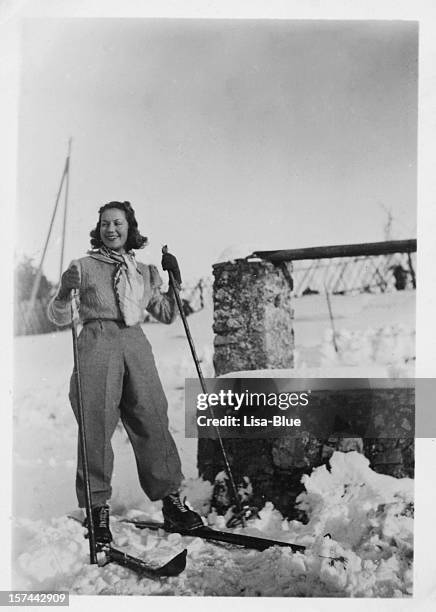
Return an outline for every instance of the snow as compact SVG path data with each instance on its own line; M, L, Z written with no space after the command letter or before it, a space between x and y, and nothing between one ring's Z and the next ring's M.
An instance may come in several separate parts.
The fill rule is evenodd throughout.
M232 262L239 259L245 259L251 255L257 250L259 250L258 245L246 243L238 243L238 244L227 246L223 251L214 263Z
M72 357L70 332L15 338L14 485L14 589L64 589L76 594L282 596L339 597L406 597L412 594L413 510L413 480L400 480L372 472L365 457L354 452L334 454L330 472L323 466L304 479L305 491L298 500L309 516L309 524L283 520L279 512L267 502L258 519L251 521L245 532L307 545L306 554L292 553L290 549L274 548L261 553L215 545L198 539L138 530L117 520L123 516L161 519L160 503L147 500L139 487L133 455L125 433L120 427L114 435L115 469L113 481L112 526L117 547L160 563L186 546L188 550L187 570L178 577L155 581L138 579L131 572L115 565L100 567L88 565L89 548L80 524L65 517L76 508L74 489L76 442L76 425L67 396ZM414 355L414 292L352 298L333 296L338 353L334 352L327 308L316 295L295 300L296 369L290 372L276 371L242 373L255 376L341 377L413 375ZM185 493L192 506L206 517L213 487L196 477L196 440L184 438L184 378L196 376L180 320L169 326L145 324L144 329L152 345L169 403L171 430L180 451L185 478ZM206 309L188 318L205 376L213 376L211 310ZM223 528L223 518L210 512L208 523Z
M272 548L262 552L233 549L208 543L198 538L139 530L112 517L112 527L117 545L136 555L161 564L185 547L188 551L188 569L180 576L156 582L145 580L139 581L128 571L113 564L100 568L87 565L89 550L80 524L66 517L53 518L48 522L20 519L16 524L25 542L25 550L18 555L17 572L20 589L67 590L73 594L141 594L241 596L387 596L391 597L410 595L412 590L413 521L410 515L413 499L413 481L376 474L369 469L367 458L355 452L337 453L332 456L330 473L323 465L303 480L307 491L298 499L310 518L308 524L284 520L270 502L260 511L260 518L254 520L241 532L306 545L305 553L295 553L285 548ZM150 504L144 514L134 510L127 513L129 517L162 519L156 504ZM193 506L197 509L204 508L205 501L200 494ZM198 490L211 494L201 480ZM220 527L220 520L215 520L215 526Z

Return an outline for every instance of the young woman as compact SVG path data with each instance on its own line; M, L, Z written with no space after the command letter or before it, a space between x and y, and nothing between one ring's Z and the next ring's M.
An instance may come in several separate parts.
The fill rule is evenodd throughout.
M83 327L78 340L79 358L86 431L91 491L93 506L92 512L97 541L109 542L113 539L109 527L109 506L113 460L111 438L120 417L133 446L141 487L152 501L162 499L164 520L170 525L185 529L194 529L202 524L201 518L181 502L178 491L183 478L179 456L173 439L168 429L167 402L157 371L151 347L140 326L146 310L163 323L171 323L176 315L176 303L172 288L166 294L159 291L162 283L156 267L136 262L133 250L145 247L147 239L140 234L134 211L129 202L110 202L99 209L98 224L90 233L92 249L87 256L73 261L63 275L59 289L49 306L49 318L59 326L71 324L71 303L74 298L78 299L80 317ZM85 497L81 455L79 446L76 480L76 489L79 506L85 507ZM180 279L176 258L168 253L162 256L162 269L173 271L176 278ZM72 376L70 386L70 401L77 419L77 397L75 381Z

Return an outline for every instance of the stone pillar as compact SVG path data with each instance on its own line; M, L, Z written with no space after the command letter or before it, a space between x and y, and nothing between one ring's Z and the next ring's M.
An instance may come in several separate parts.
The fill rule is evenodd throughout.
M293 367L294 357L293 311L291 303L291 286L288 263L286 270L265 261L256 261L237 260L233 262L220 263L214 266L214 320L213 329L215 333L214 348L214 364L217 376L234 371Z

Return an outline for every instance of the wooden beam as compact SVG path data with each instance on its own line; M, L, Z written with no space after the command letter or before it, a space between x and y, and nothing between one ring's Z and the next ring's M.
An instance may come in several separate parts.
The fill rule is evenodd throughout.
M255 251L251 257L258 257L276 263L287 261L333 258L338 257L368 256L371 255L382 255L394 253L409 253L416 252L417 248L417 239L409 239L407 240L398 240L378 242L314 247L294 249L267 251Z

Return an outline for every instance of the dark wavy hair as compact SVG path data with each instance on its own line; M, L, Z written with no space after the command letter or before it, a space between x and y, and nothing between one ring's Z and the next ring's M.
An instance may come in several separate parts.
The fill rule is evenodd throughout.
M135 212L130 203L126 201L124 202L113 201L101 206L98 212L99 218L96 227L90 232L92 248L96 249L105 246L100 237L101 216L103 212L109 209L119 209L125 213L128 224L128 235L125 247L126 251L143 248L148 242L148 237L142 236L138 229L138 224L135 216Z

